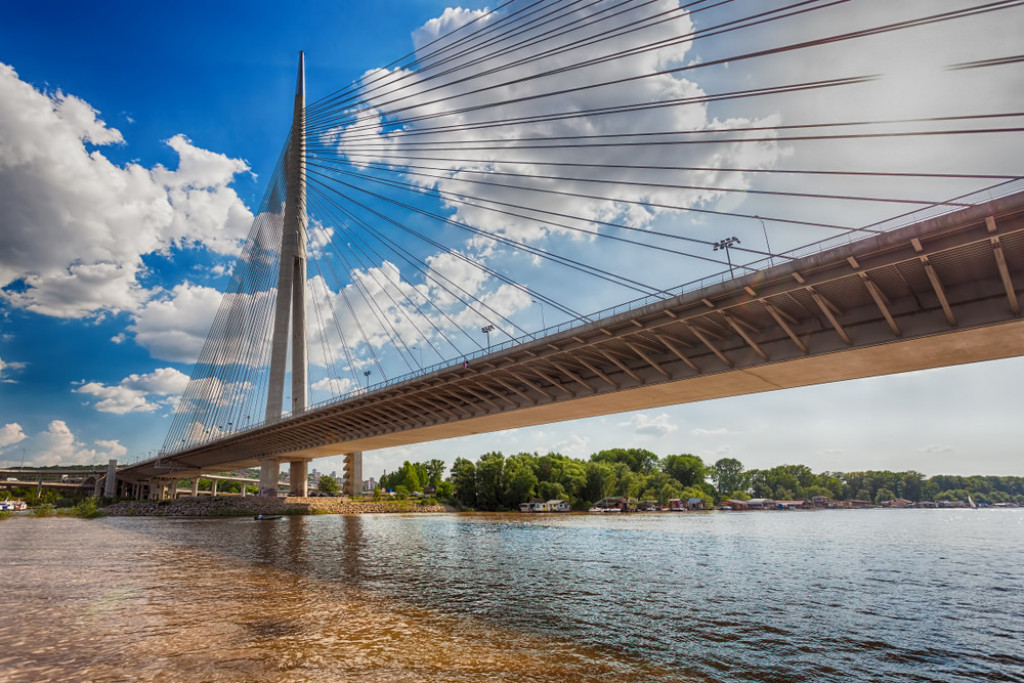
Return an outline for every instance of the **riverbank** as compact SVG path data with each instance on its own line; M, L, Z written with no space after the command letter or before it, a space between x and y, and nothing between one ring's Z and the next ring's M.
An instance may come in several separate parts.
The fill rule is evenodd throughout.
M455 510L442 505L421 505L414 501L355 502L340 498L307 498L299 497L277 498L247 497L215 497L201 496L162 501L130 501L117 503L101 509L104 514L112 516L221 517L244 516L259 514L290 515L395 513L446 512Z

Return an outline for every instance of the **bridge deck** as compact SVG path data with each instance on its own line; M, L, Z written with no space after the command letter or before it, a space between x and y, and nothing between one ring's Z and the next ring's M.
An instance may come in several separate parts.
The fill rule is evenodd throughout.
M1024 324L1020 313L1024 282L1024 193L1020 193L875 236L696 292L678 296L485 356L466 367L458 365L170 455L125 469L126 476L162 476L170 468L183 470L256 465L262 458L303 459L750 393L1024 355Z

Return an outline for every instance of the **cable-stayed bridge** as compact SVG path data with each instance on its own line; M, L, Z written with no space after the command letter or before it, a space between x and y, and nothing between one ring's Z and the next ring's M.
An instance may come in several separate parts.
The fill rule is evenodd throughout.
M908 89L900 102L884 74L854 71L835 56L849 44L870 52L910 40L940 40L966 23L1017 10L1021 2L949 3L953 9L919 5L881 23L842 14L844 3L796 2L737 8L728 3L608 2L509 2L424 41L411 55L307 106L301 63L291 131L159 458L121 470L125 482L175 478L231 466L262 466L262 488L273 489L281 462L291 463L294 492L303 493L308 460L348 453L347 485L358 486L362 450L671 404L1024 354L1020 309L1024 283L1024 210L1019 153L1022 112L990 99L933 100ZM956 84L1010 89L1024 59L979 48L965 60L936 65ZM809 65L799 72L780 69L792 55ZM729 79L737 64L749 64L742 84Z

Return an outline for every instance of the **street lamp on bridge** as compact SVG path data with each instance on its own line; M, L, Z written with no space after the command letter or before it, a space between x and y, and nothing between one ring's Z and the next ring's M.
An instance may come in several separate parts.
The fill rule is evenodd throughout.
M481 328L481 332L485 333L487 340L487 345L488 353L490 350L490 333L495 330L494 325L487 325Z
M366 377L366 388L368 391L369 383L369 378L372 372L371 370L366 370L363 372L365 379Z
M542 324L542 330L546 329L546 326L544 310L544 306L543 302L537 299L531 299L531 302L539 304Z
M733 268L731 261L731 257L728 249L733 245L741 243L738 237L732 236L714 243L713 249L714 251L725 250L730 272L730 277L734 277Z

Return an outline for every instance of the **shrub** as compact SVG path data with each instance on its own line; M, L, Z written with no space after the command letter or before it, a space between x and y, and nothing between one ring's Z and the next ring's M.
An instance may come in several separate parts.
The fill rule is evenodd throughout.
M104 513L98 509L98 499L94 497L90 497L83 500L76 505L73 509L75 516L86 519L91 519L104 516Z
M34 508L32 512L34 516L41 517L47 517L54 516L56 512L54 504L46 502L48 503L43 503Z

